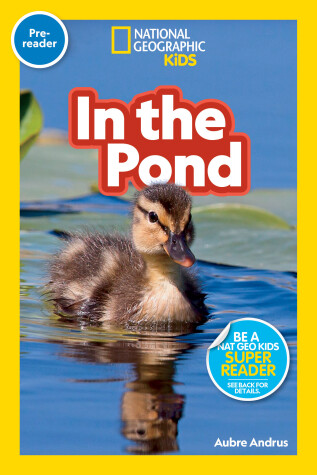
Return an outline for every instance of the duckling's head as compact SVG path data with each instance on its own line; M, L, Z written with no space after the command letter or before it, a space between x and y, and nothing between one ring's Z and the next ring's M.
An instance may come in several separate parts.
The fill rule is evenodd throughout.
M133 214L132 234L135 247L140 253L150 255L167 255L177 263L188 268L195 262L195 258L189 247L194 238L194 227L191 218L191 199L187 192L182 188L173 184L154 184L144 189L137 194L134 205Z

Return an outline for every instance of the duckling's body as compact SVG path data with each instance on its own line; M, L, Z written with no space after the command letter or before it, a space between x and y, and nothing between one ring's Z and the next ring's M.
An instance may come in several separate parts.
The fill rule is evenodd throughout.
M64 314L75 315L101 321L112 321L122 324L155 323L203 323L208 312L204 302L204 297L194 276L186 267L192 264L194 257L187 246L187 241L193 240L193 228L190 217L190 201L186 192L175 185L153 185L139 194L134 205L132 232L131 238L116 234L107 234L86 232L66 235L67 245L51 262L48 288L59 312ZM170 195L171 200L168 204L164 198ZM175 256L176 263L169 255Z

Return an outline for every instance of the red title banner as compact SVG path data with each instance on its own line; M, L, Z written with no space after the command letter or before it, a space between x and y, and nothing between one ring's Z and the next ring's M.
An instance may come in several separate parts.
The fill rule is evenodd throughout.
M94 148L99 150L99 190L106 195L123 195L127 190L129 181L138 189L155 182L173 182L185 187L193 195L244 195L250 190L250 140L247 134L234 132L234 117L232 111L225 103L218 100L208 99L195 103L183 98L181 89L175 86L160 86L156 90L136 95L130 103L115 99L101 100L93 88L74 88L69 95L69 143L76 148Z

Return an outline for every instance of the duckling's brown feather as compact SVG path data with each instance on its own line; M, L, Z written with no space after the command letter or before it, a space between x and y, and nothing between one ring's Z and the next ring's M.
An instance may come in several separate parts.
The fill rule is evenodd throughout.
M159 203L173 219L176 222L182 221L183 216L184 216L191 205L191 199L189 195L180 187L170 183L164 184L159 183L150 186L141 191L137 196L137 200L139 196L144 196L148 200L155 203Z
M120 275L125 273L128 269L133 270L135 274L139 274L144 267L144 262L134 248L131 240L118 234L103 234L99 232L86 232L81 234L77 233L70 234L64 247L52 260L50 264L50 280L48 284L48 289L59 310L68 314L93 315L94 317L104 315L109 294L120 279Z
M203 323L208 313L204 300L204 296L194 275L188 270L174 262L167 254L164 249L170 231L183 233L188 245L193 241L194 231L190 216L191 200L188 194L181 188L175 185L167 184L150 186L138 194L133 217L132 233L133 243L130 238L117 234L104 234L100 232L68 233L60 236L66 240L65 246L50 262L50 278L48 289L59 313L87 318L91 320L106 321L108 320L123 324L156 323ZM153 222L149 221L148 216L152 211L158 214L157 219Z

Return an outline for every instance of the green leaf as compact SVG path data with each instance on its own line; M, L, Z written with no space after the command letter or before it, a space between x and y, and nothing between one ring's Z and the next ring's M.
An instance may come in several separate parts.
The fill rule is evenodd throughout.
M26 154L30 148L33 143L34 143L42 128L43 122L43 118L41 110L39 105L32 92L28 90L25 90L20 92L20 158L22 159Z
M283 219L278 216L263 209L257 207L239 204L215 204L217 205L212 205L197 207L192 210L195 215L195 221L199 221L203 220L212 219L214 223L219 222L228 223L232 226L237 225L242 225L245 227L256 227L276 229L292 229L292 227Z

